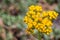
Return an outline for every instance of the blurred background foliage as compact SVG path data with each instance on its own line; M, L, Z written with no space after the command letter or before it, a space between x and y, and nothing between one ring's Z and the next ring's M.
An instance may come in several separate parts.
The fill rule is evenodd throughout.
M33 36L26 34L25 29L27 27L26 24L23 22L23 18L27 10L28 10L28 8L30 5L37 5L40 4L39 2L42 1L42 0L0 0L0 18L2 18L3 21L3 25L2 26L4 25L4 28L3 27L0 27L0 35L3 32L3 34L2 34L3 35L4 33L6 33L5 37L6 37L6 40L16 40L16 39L20 39L20 40L28 40L28 39L31 39L31 40L37 40L37 38L33 37L33 36L36 36L37 37L37 31L35 30L35 33L34 33L35 35L33 35ZM43 38L44 40L60 40L60 31L59 31L60 29L59 29L55 27L55 22L53 26L53 32L51 33L51 35L48 36L47 35L44 35ZM43 0L43 2L41 2L42 5L44 5L44 2L46 2L49 6L52 6L53 4L56 4L56 7L53 10L57 11L58 13L60 13L60 0ZM60 17L57 18L57 20L53 21L56 22L57 25L57 22L59 22L60 21ZM3 36L2 36L2 39L1 39L1 37L0 37L0 40L2 40L3 39ZM11 30L14 30L11 32ZM18 37L17 35L19 35ZM14 39L12 39L13 37ZM3 31L2 31L3 28ZM6 28L4 29L4 28ZM6 30L4 31L4 30ZM17 33L15 34L15 33ZM45 4L46 5L46 4ZM1 23L1 22L0 22ZM60 24L60 23L59 23ZM60 25L59 26L60 26ZM6 27L5 26L6 26ZM57 26L58 27L58 26ZM4 39L5 39L5 38Z
M0 11L1 9L0 13L0 17L2 17L5 25L10 26L16 23L18 23L22 24L23 27L24 23L22 23L23 21L23 17L25 14L25 13L28 9L27 10L28 6L38 3L38 1L36 0L31 1L33 0L0 0L1 4L0 5Z
M46 0L50 5L55 4L53 3L58 3L58 0Z

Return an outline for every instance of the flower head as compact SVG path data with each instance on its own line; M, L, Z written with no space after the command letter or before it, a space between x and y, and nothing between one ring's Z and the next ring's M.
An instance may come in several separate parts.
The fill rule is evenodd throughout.
M52 31L52 27L51 26L53 25L53 21L52 23L53 19L56 19L58 15L58 13L54 11L44 11L42 10L42 6L35 5L37 6L33 5L31 7L30 5L28 12L25 14L27 14L24 19L24 22L28 25L27 32L32 33L34 32L34 28L35 29L42 33L46 34L50 34Z

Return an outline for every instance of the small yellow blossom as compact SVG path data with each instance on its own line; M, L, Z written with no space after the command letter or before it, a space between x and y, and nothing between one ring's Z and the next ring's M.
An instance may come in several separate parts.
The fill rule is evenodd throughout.
M47 11L43 11L42 13L42 17L44 17L48 16L48 15Z
M35 10L38 11L42 11L42 6L35 6Z
M35 6L33 5L32 4L29 8L29 10L33 10L31 11L35 10Z
M37 24L37 22L33 22L33 25L36 26Z

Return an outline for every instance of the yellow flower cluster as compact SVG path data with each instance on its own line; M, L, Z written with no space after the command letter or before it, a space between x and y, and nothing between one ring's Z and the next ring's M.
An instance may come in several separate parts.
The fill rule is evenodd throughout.
M30 33L32 32L33 34L34 30L35 29L42 33L49 34L50 34L51 31L52 33L52 27L51 26L53 25L52 21L57 18L58 15L59 14L54 11L44 11L42 10L42 6L34 5L33 5L29 7L29 10L26 14L25 19L24 17L24 22L28 25L27 32Z

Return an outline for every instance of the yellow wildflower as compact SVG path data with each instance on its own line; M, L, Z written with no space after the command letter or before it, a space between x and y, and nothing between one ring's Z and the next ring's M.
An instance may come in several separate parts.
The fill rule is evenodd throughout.
M40 31L38 32L44 33L48 35L52 32L52 27L51 26L53 25L53 21L52 23L53 19L56 19L58 15L55 11L44 11L42 10L42 6L35 5L37 6L33 5L31 7L30 5L28 12L27 11L26 15L24 19L24 22L28 25L27 32L29 33L33 33L35 28L36 30Z

